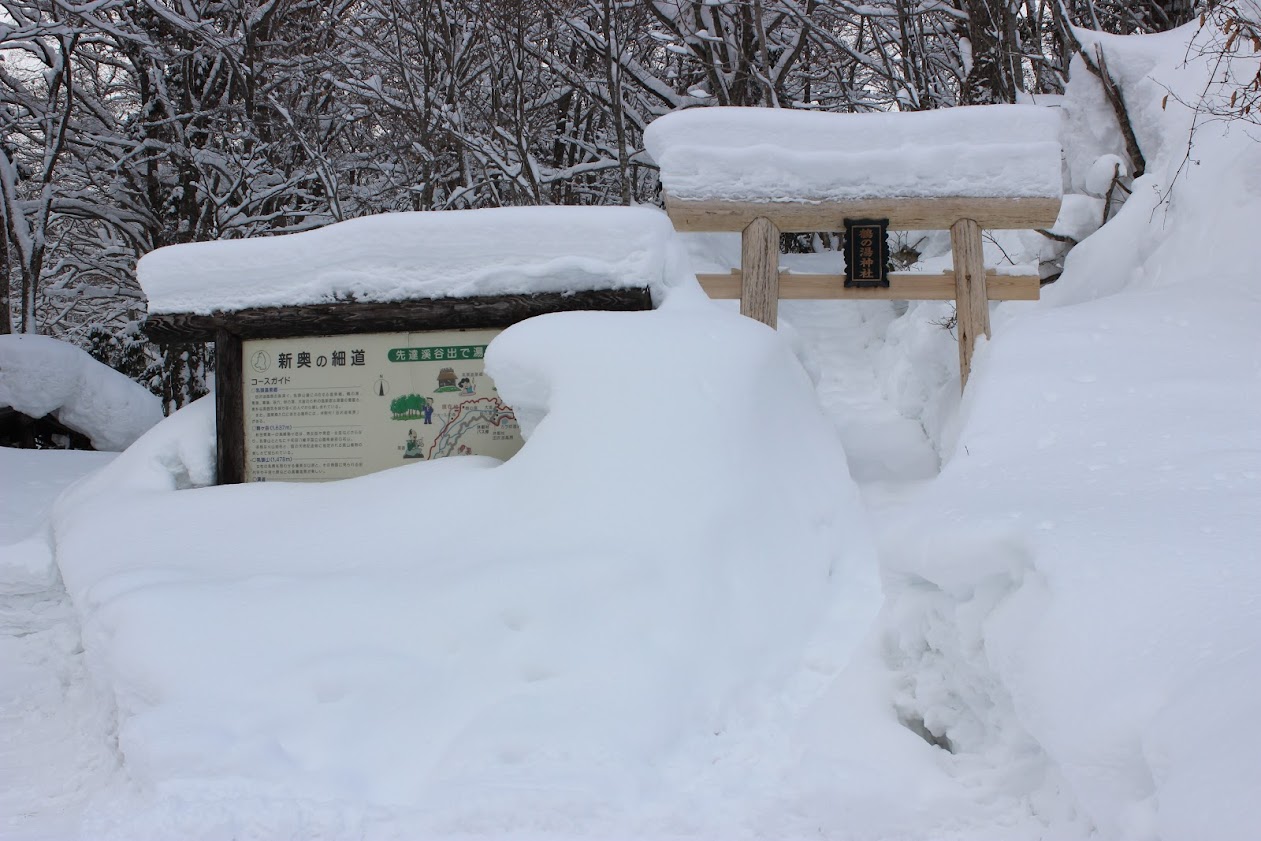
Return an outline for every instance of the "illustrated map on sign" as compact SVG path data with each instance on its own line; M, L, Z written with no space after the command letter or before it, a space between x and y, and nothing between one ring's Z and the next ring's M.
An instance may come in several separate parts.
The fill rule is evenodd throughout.
M357 335L245 341L246 481L318 481L356 476L420 460L475 454L507 459L523 444L514 413L501 399L482 365L487 345L499 330L481 330Z

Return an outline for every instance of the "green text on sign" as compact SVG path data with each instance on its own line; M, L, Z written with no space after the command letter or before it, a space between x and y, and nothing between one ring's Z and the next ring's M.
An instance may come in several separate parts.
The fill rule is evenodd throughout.
M451 346L396 348L389 350L387 357L390 362L451 361L483 359L487 345L473 345L471 346Z

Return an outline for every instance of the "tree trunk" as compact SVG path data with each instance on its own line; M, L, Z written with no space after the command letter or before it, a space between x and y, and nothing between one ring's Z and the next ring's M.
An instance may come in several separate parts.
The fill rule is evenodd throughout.
M962 0L962 9L968 14L967 35L971 47L972 65L964 81L961 104L1014 103L1017 90L1022 89L1020 74L1020 52L1015 15L1005 0Z
M622 46L621 42L622 32L615 18L616 10L610 0L604 0L602 12L606 49L605 66L617 147L621 205L629 206L632 202L630 169L630 161L623 103L623 93L620 75Z
M7 334L12 332L10 297L11 293L8 236L7 230L0 228L0 334Z

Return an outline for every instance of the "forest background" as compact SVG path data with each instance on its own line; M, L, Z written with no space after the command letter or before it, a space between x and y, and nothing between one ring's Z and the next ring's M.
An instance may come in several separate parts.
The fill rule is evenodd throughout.
M161 395L168 411L203 393L214 360L207 345L153 347L139 330L146 304L134 277L135 260L152 249L179 243L289 233L381 212L552 204L585 205L653 203L660 199L656 172L642 149L642 131L655 117L681 108L728 105L834 111L921 110L1061 94L1074 55L1102 81L1123 134L1128 130L1123 92L1110 77L1102 50L1084 51L1073 26L1121 34L1161 32L1206 16L1253 39L1216 43L1217 49L1253 48L1256 32L1234 6L1204 7L1182 0L366 0L0 0L0 331L43 333L76 343ZM1121 179L1143 174L1142 152L1128 135L1130 159ZM784 241L787 249L827 247L827 237L800 237ZM1255 91L1229 106L1239 114L1255 100Z

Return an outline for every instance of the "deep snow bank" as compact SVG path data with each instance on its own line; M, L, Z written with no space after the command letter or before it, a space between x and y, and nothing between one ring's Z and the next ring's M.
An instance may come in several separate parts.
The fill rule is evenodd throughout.
M0 406L9 406L35 419L51 413L64 425L89 437L95 449L108 451L123 450L163 417L159 399L128 377L93 359L90 355L73 345L46 336L19 334L0 335Z
M445 459L324 485L263 484L174 491L175 485L205 482L209 456L208 402L178 413L60 504L56 522L58 557L68 589L82 614L89 661L118 696L120 749L131 778L174 799L169 815L152 807L109 817L101 834L158 826L181 837L226 837L266 809L224 819L221 797L366 803L411 811L415 838L430 830L557 830L631 834L742 819L704 803L732 787L757 793L772 751L737 751L767 725L768 710L808 704L810 692L788 692L808 655L815 683L826 682L864 632L879 602L873 560L842 451L814 399L809 380L782 340L762 325L704 304L634 314L576 313L536 318L504 332L489 349L487 366L530 434L522 451L504 465L478 457ZM315 833L308 811L299 834Z
M1200 124L1190 160L1183 162L1192 115L1176 100L1196 101L1212 68L1203 58L1183 64L1192 27L1160 36L1098 39L1121 82L1149 167L1119 215L1071 252L1062 277L1034 310L1001 306L993 341L979 351L943 471L883 537L890 576L885 649L899 674L898 706L964 755L981 753L1017 768L1030 751L1044 751L1103 838L1247 840L1256 836L1254 793L1261 789L1261 743L1247 711L1261 709L1261 342L1261 299L1256 290L1256 220L1261 218L1261 145L1238 125ZM1115 125L1096 81L1077 64L1066 98L1071 181L1079 186L1119 142L1099 127Z

